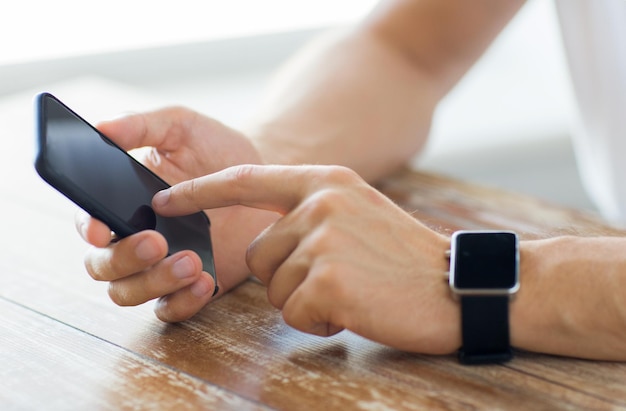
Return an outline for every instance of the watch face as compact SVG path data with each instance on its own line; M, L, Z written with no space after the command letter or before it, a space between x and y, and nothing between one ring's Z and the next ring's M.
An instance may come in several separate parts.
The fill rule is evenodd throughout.
M451 277L450 281L453 288L460 292L468 290L495 291L513 291L518 285L518 243L516 234L511 232L458 232L452 237L451 268Z

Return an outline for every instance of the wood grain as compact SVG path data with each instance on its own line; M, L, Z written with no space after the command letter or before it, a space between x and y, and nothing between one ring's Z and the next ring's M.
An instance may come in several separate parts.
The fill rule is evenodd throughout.
M180 410L214 409L233 410L263 410L268 408L261 404L248 401L233 393L144 356L139 355L18 305L0 299L0 314L4 320L0 332L0 356L2 383L0 387L0 402L3 410L132 410L136 409L149 410L175 409Z
M144 367L155 367L166 374L173 370L204 386L218 388L241 399L243 408L262 406L277 409L480 409L486 407L500 409L612 409L626 405L623 386L626 368L623 364L588 362L522 353L508 366L462 367L451 357L431 357L407 354L383 347L346 332L328 339L305 335L287 327L276 310L267 303L264 287L251 280L206 308L190 321L174 325L163 324L153 317L150 304L134 308L117 308L108 299L103 285L91 281L84 272L79 256L85 248L69 223L70 211L51 216L42 208L23 209L16 201L2 200L2 207L12 213L26 215L35 227L45 227L65 241L52 241L45 235L23 235L3 245L12 257L0 263L3 274L0 285L6 304L28 308L29 320L19 316L8 326L20 341L31 338L31 345L44 334L45 324L53 324L71 335L78 334L80 350L61 337L56 344L76 352L74 356L63 356L66 363L59 370L64 376L83 361L95 361L91 351L118 350L137 359L131 366L121 361L96 360L127 370L131 378ZM446 187L447 196L435 198L441 205L436 219L449 222L448 213L456 216L455 223L440 224L438 228L443 231L472 225L484 228L472 209L488 193L476 188L473 194L454 190L454 183L426 175L402 173L397 181L410 180L396 187L395 179L383 183L381 190L396 190L395 197L404 208L413 207L423 214L424 199L439 186ZM580 229L602 227L590 216L571 218L569 211L559 215L559 224L574 225ZM529 234L536 235L561 226L549 227L533 213L528 220L516 219ZM169 390L173 381L166 377L142 380L149 390ZM134 398L133 384L117 384L120 398L108 398L113 408L128 396ZM36 359L44 369L54 370L58 359L46 351ZM140 401L145 408L167 404L168 399L142 397ZM93 405L102 402L101 390L76 399ZM44 328L20 329L20 324L36 322L39 316ZM7 220L9 230L19 230L20 219ZM73 381L58 382L70 392ZM399 191L400 186L414 193L403 197ZM217 408L228 410L229 400ZM8 363L19 363L20 353ZM35 249L40 258L33 259ZM464 200L471 197L470 206Z
M326 410L330 409L401 410L514 409L527 410L590 409L626 409L626 364L584 361L520 352L514 361L503 366L463 367L451 356L434 357L409 354L383 347L347 332L328 339L302 334L285 325L279 312L268 304L263 286L254 281L247 282L210 305L189 321L171 326L155 319L150 303L131 308L116 307L107 297L106 285L90 280L82 265L83 244L71 224L76 207L40 181L32 169L28 142L9 142L19 160L17 167L0 164L0 172L8 176L1 199L2 225L0 271L0 359L3 365L0 389L0 408L25 410L110 409L234 409ZM595 216L549 204L524 196L465 183L438 176L405 170L379 183L378 188L408 211L434 229L446 233L463 228L507 228L519 231L526 238L544 237L562 233L625 235Z

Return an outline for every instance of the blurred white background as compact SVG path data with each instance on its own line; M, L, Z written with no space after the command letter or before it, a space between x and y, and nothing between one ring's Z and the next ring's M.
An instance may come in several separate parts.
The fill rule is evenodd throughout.
M365 15L376 3L372 0L228 0L131 1L111 0L104 2L27 0L13 3L10 10L0 16L0 135L2 139L31 138L32 96L37 91L51 91L89 120L95 121L127 111L134 111L170 104L184 104L235 126L243 124L253 113L271 73L292 53L321 31L350 24ZM572 114L572 96L555 13L551 0L530 0L468 75L442 103L436 114L431 141L425 153L415 160L415 166L513 190L523 191L551 201L578 208L594 209L580 185L569 137L569 121ZM22 161L23 156L14 156L7 161Z

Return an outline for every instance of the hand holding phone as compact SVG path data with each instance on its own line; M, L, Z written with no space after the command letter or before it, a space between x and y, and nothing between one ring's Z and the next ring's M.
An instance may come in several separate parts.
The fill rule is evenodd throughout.
M216 279L208 216L202 212L182 217L163 217L154 213L151 206L153 194L170 186L53 96L44 92L36 97L36 113L38 149L35 164L36 170L43 179L91 215L107 224L117 236L122 238L146 229L153 229L161 233L167 239L170 254L183 250L192 250L200 256L204 270Z

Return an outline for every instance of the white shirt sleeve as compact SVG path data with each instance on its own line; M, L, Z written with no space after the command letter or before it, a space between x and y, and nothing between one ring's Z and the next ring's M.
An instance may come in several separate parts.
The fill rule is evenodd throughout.
M574 145L583 183L599 209L607 219L617 223L626 223L626 0L556 0L557 9L579 111L578 122L574 131Z

